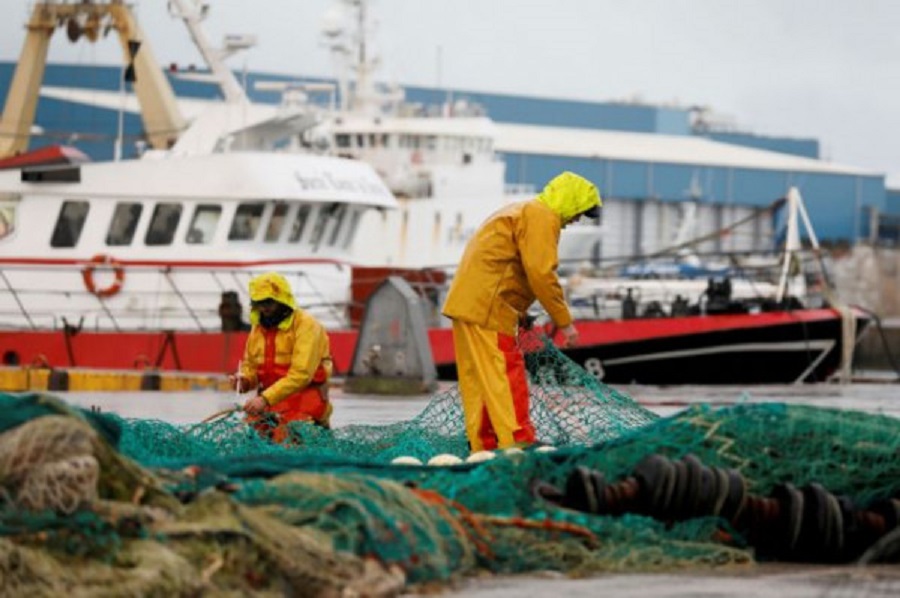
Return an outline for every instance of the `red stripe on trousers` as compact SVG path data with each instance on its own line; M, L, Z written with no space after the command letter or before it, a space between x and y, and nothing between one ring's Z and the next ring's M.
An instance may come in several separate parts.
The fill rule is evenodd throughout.
M503 353L506 364L506 375L512 397L514 411L519 428L512 436L517 443L533 443L537 437L529 415L530 402L524 358L514 336L498 333L498 347Z

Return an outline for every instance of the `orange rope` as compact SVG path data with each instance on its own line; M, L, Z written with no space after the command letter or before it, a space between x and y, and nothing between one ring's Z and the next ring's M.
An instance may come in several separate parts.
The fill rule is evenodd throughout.
M503 517L487 515L476 515L483 522L492 525L517 527L525 529L538 529L546 531L551 531L560 532L582 537L589 543L591 548L595 548L599 546L600 542L595 534L586 528L575 524L547 519L541 520L535 520L518 517Z
M451 500L433 490L413 489L413 492L426 502L437 507L448 517L455 519L447 507L451 507L459 512L459 518L465 521L483 537L490 539L492 536L485 526L490 525L516 527L523 529L535 529L568 534L584 538L592 549L601 545L596 535L587 528L571 523L547 519L541 520L536 520L519 517L503 517L478 514L474 513L456 501ZM480 553L493 557L492 551L485 545L481 547L481 541L470 534L463 528L462 532L474 542ZM458 526L457 522L454 527Z
M487 558L493 559L494 555L487 542L492 539L492 535L481 524L477 516L458 502L449 499L435 491L415 488L411 491L425 502L436 507L440 513L451 525L455 529L474 544L478 552ZM467 523L478 535L472 533L459 523L460 519ZM451 507L457 511L458 515L451 513Z

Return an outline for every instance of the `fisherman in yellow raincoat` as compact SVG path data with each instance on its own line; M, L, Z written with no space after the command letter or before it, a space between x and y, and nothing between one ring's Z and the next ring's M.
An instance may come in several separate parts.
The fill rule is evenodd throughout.
M250 319L252 327L247 340L239 376L231 376L231 382L243 392L254 390L258 393L246 402L243 408L251 422L259 433L279 443L284 442L289 437L288 424L295 421L306 421L328 428L332 407L328 399L327 387L333 368L329 339L324 328L314 317L297 307L291 287L283 276L272 271L253 278L249 284L251 303Z
M557 275L559 238L562 228L581 217L598 218L601 199L595 184L573 173L565 172L551 180L535 199L506 206L489 217L468 243L443 307L443 314L452 319L456 361L467 435L471 452L529 445L536 441L534 428L529 415L529 393L523 355L517 344L517 327L536 298L561 332L565 345L574 345L578 336Z

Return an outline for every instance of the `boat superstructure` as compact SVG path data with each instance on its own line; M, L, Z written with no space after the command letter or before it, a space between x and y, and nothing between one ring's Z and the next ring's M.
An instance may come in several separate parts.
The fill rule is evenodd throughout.
M237 291L244 306L248 277L263 270L277 269L289 277L299 300L332 327L347 326L345 308L349 299L350 271L348 259L361 216L368 210L395 209L396 201L379 178L364 162L316 156L243 152L156 160L152 159L0 172L0 209L10 221L0 242L0 327L59 328L66 322L95 330L174 329L213 330L221 328L218 309L223 291Z
M227 68L213 70L223 90L224 102L195 119L166 149L148 149L141 159L60 166L25 167L0 172L0 212L4 223L0 233L0 327L40 330L73 327L97 330L218 330L221 325L219 307L223 292L237 293L239 304L247 305L247 280L258 271L277 269L289 276L299 301L332 327L346 327L351 275L349 265L364 213L396 210L397 201L372 167L362 161L304 151L278 152L269 146L297 131L308 126L309 108L253 107ZM131 35L139 32L129 8L118 1L105 4L84 3L85 10L105 7L130 27ZM136 86L145 70L161 73L146 40L140 40L141 67L137 72ZM173 0L180 17L196 25L201 6L188 0ZM43 55L31 59L34 36L30 33L23 50L23 64L42 65ZM150 85L164 97L157 102L143 97L142 104L167 103L169 87ZM223 59L227 52L206 48L204 54L214 63ZM191 36L202 46L206 43L201 30L194 28ZM13 87L10 103L20 104L22 91ZM59 3L46 3L41 10L50 10ZM73 8L64 2L60 10Z

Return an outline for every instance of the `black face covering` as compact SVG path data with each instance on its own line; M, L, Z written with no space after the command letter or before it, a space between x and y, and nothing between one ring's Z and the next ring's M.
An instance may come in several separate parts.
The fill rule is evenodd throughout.
M265 316L261 311L259 314L259 322L262 327L267 328L275 328L286 318L291 314L293 310L287 306L279 303L276 310L269 316Z

